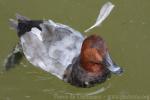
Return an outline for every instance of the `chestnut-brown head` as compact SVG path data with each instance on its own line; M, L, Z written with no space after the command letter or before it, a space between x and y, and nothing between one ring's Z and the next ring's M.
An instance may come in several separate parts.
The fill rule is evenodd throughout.
M80 58L81 67L87 71L88 72L94 75L96 74L97 75L102 75L104 72L106 68L110 70L112 72L116 74L120 74L122 71L122 69L115 64L111 59L109 55L107 46L104 40L99 36L95 35L90 35L92 36L87 37L84 41L82 45L81 53Z

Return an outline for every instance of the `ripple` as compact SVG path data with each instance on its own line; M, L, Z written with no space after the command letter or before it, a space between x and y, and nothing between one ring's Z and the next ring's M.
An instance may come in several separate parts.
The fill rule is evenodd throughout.
M47 80L51 80L53 78L49 77L41 76L35 76L38 78L34 81L38 81Z
M65 94L73 96L76 96L74 95L78 96L82 95L83 97L83 95L87 96L91 96L96 95L102 93L111 87L111 84L106 85L108 86L102 87L99 89L97 89L91 92L85 93L79 93L67 92L64 90L59 90L58 93Z

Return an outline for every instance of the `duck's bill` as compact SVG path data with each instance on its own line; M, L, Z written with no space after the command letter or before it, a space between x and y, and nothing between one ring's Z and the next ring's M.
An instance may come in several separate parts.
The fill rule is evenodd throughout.
M103 61L104 66L106 66L111 72L115 74L120 75L123 73L123 69L114 63L111 58L109 54L110 53L107 53Z

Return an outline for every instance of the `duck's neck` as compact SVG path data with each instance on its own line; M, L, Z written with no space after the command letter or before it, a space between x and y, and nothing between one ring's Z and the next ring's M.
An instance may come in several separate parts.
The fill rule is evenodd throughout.
M80 65L80 57L75 57L77 58L73 58L75 59L71 62L73 63L69 65L65 72L64 77L64 81L65 81L73 85L75 85L81 87L86 87L86 83L85 85L86 79L88 81L86 77L88 76L86 72Z

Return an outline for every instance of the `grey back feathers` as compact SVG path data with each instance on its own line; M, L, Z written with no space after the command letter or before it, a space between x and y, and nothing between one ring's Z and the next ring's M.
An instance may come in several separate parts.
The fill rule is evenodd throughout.
M29 62L38 67L46 71L51 73L61 79L63 78L64 73L66 69L72 62L73 58L78 56L80 53L81 46L84 39L84 37L77 31L73 29L68 26L58 23L56 23L51 20L39 21L41 20L31 20L19 15L18 17L17 15L17 21L12 19L10 20L11 24L12 27L17 30L18 34L18 35L20 38L21 45L25 56L28 60Z

